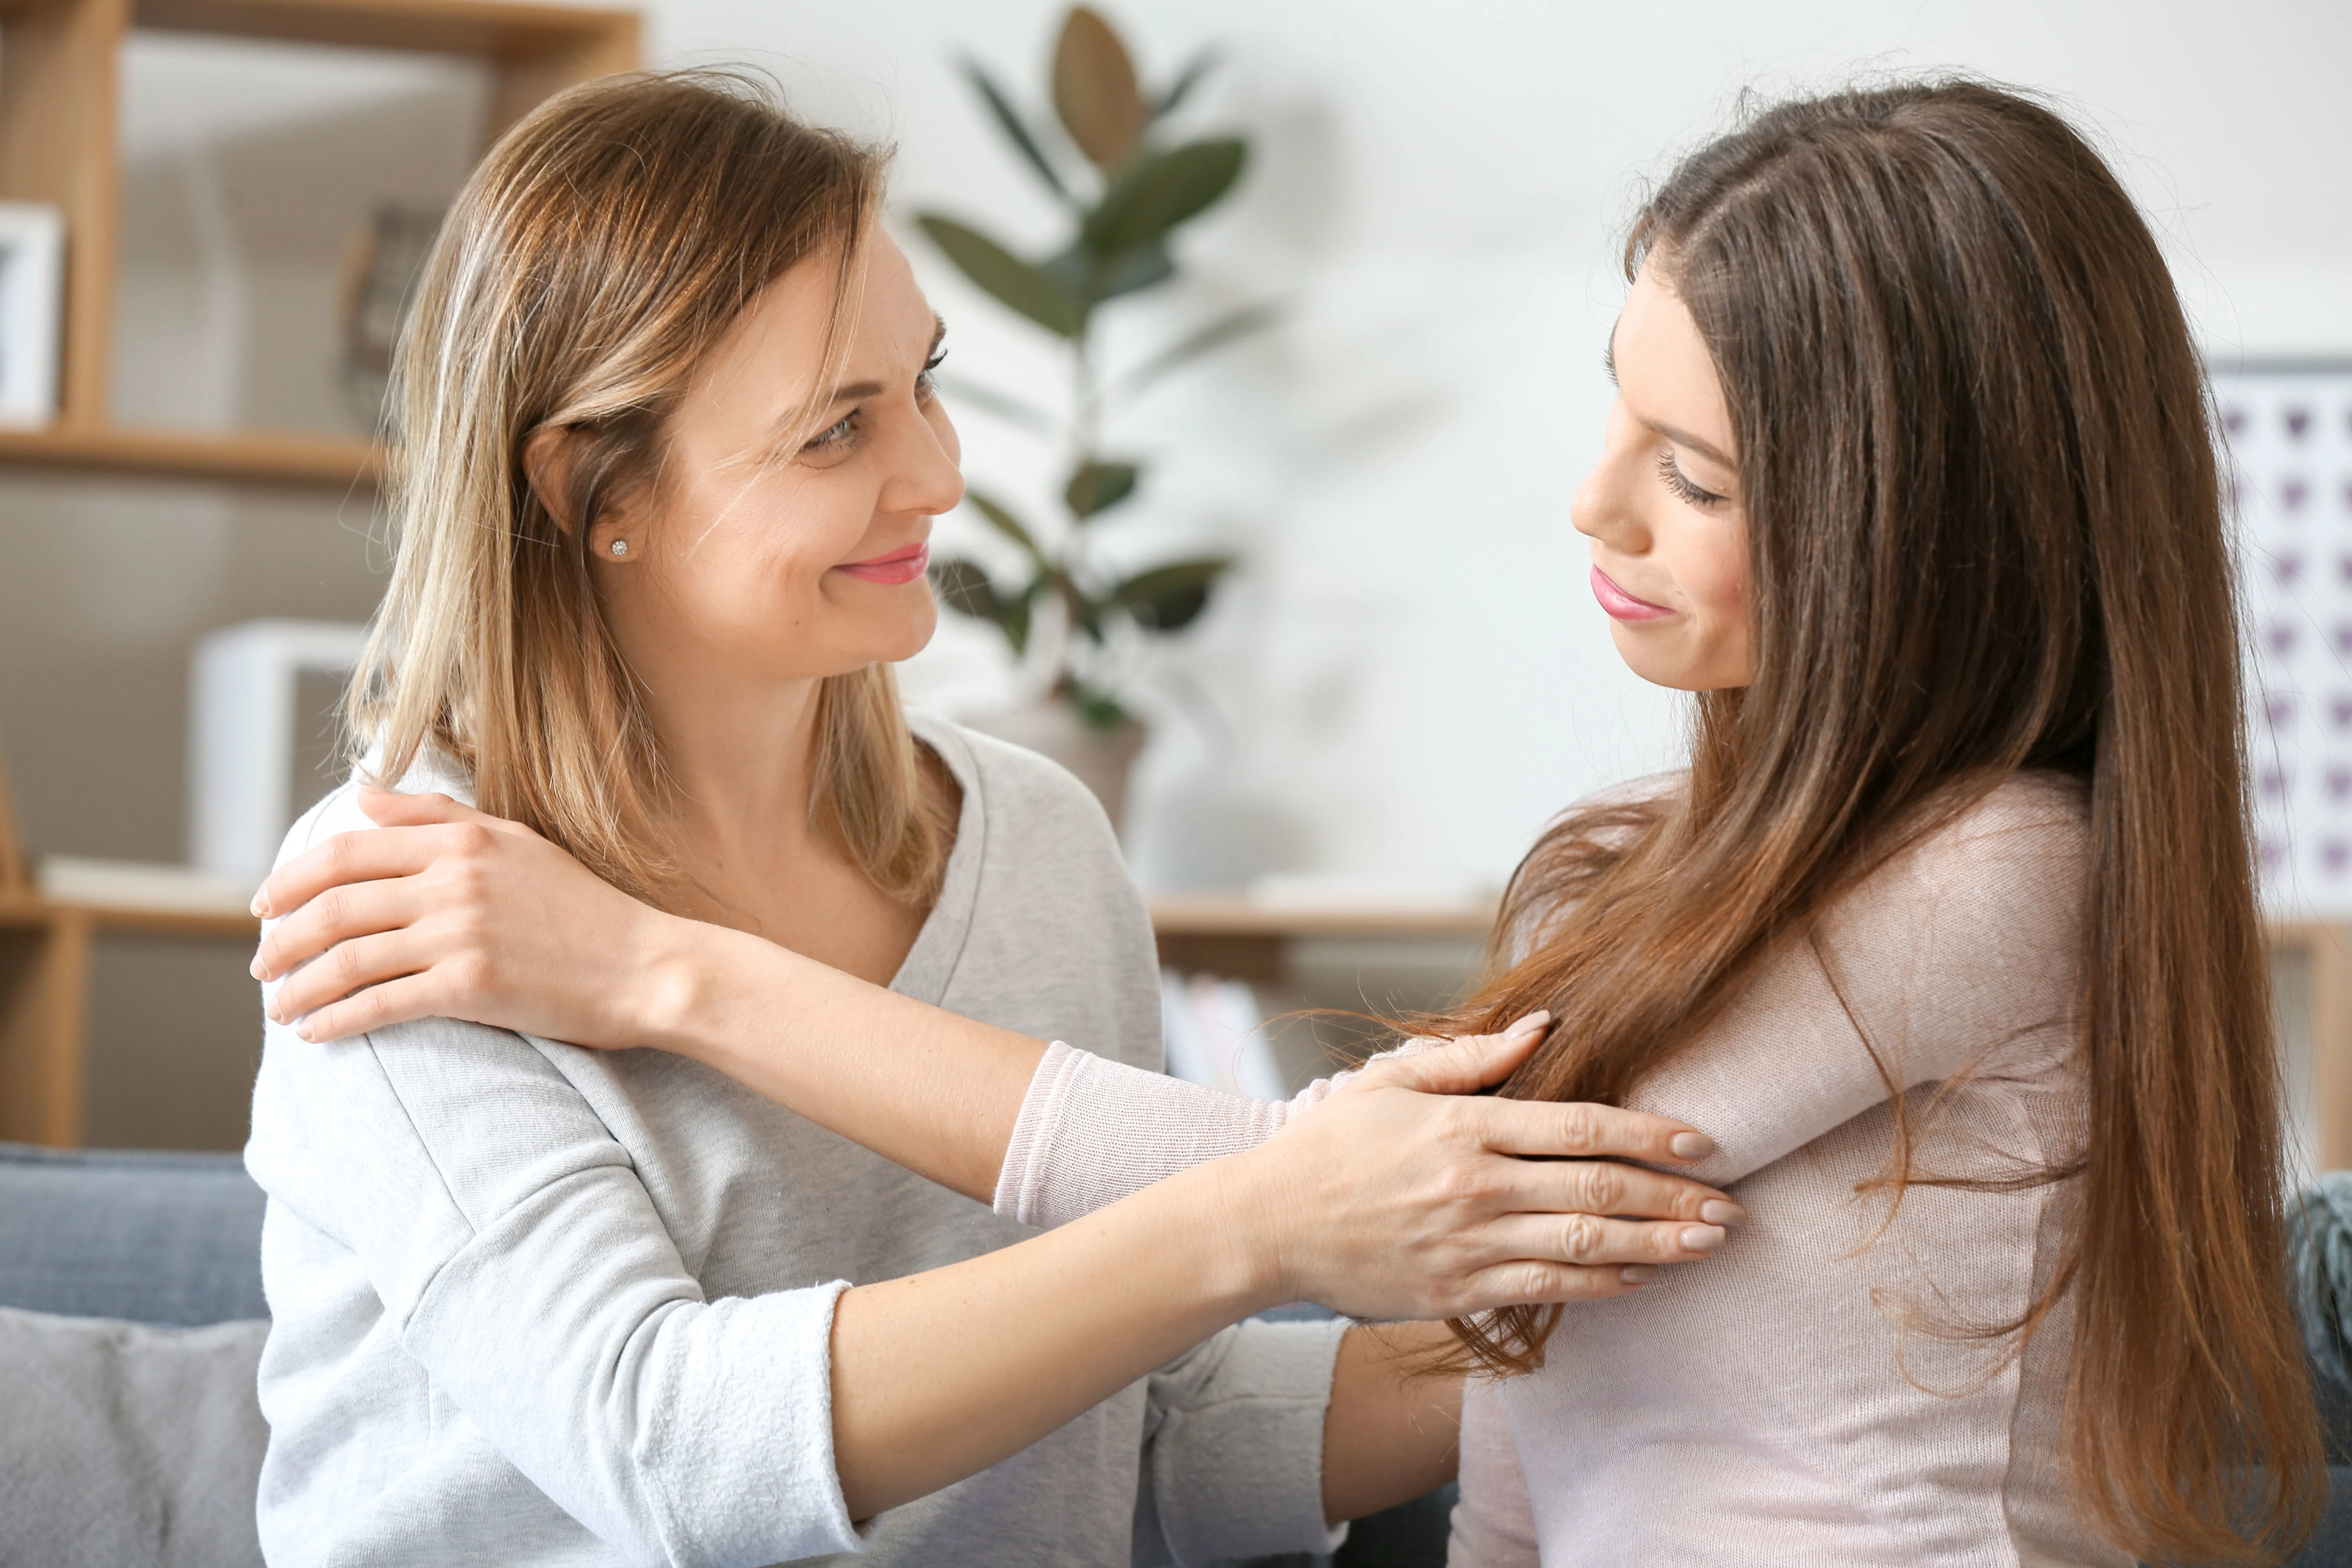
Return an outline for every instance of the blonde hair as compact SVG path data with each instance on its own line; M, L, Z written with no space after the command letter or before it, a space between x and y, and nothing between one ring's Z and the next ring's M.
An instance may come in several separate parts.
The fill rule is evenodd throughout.
M603 509L656 483L666 420L708 353L770 282L804 258L837 258L832 356L860 240L882 187L885 153L788 117L768 86L735 73L698 71L610 77L560 93L504 135L465 185L428 258L394 366L387 492L397 542L393 578L346 704L351 734L378 779L397 781L421 755L436 752L470 772L480 808L539 830L619 888L674 908L682 883L656 826L668 779L637 685L607 627L588 564L589 535ZM910 904L929 901L944 869L950 825L929 792L887 665L826 678L818 695L811 805L814 820L878 889ZM522 464L526 442L551 428L570 434L572 456L551 499L537 492Z

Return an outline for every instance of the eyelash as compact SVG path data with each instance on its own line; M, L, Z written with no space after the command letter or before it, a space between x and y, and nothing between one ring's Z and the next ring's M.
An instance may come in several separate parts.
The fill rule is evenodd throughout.
M1681 470L1671 451L1662 451L1656 461L1662 480L1671 491L1686 503L1700 507L1713 506L1726 500L1726 497L1697 486Z
M853 437L863 409L855 407L838 422L808 441L803 450L823 450L841 445ZM916 397L919 403L928 402L937 394L933 375L947 357L947 352L942 348L927 361L915 384Z

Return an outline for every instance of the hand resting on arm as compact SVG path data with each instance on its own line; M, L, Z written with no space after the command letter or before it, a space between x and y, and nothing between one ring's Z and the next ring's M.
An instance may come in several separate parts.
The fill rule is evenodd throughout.
M926 1274L847 1291L835 1321L836 1462L852 1506L867 1512L933 1489L1015 1450L1224 1323L1281 1300L1313 1299L1361 1317L1433 1319L1516 1301L1588 1300L1634 1289L1656 1264L1698 1259L1723 1238L1713 1220L1738 1213L1717 1190L1614 1161L1685 1163L1710 1146L1686 1125L1619 1110L1468 1097L1511 1070L1540 1029L1373 1065L1260 1150L1195 1170L1032 1242ZM743 932L668 916L618 893L534 833L438 797L371 794L362 805L389 830L341 835L279 869L256 901L275 921L254 967L272 981L271 1016L320 1041L442 1016L595 1047L657 1047L691 1058L949 1187L988 1201L1045 1044L894 994ZM1412 1391L1401 1369L1349 1336L1328 1429L1326 1501L1337 1520L1422 1490L1451 1468L1450 1389ZM914 1342L971 1347L914 1367L903 1352ZM1402 1422L1420 1432L1404 1452L1378 1436Z

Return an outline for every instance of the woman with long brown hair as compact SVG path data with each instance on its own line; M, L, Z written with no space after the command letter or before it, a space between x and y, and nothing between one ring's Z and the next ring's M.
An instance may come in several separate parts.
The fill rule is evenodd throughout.
M1611 344L1621 396L1576 513L1621 652L1644 678L1696 695L1688 772L1572 809L1536 847L1514 883L1490 979L1426 1031L1470 1034L1542 1008L1554 1026L1503 1093L1666 1111L1716 1134L1719 1152L1701 1165L1754 1215L1717 1259L1618 1300L1459 1317L1460 1360L1486 1371L1466 1407L1462 1561L2096 1563L2276 1559L2311 1525L2319 1437L2284 1284L2281 1110L2248 848L2233 580L2201 370L2157 244L2110 171L2063 119L2022 95L1958 79L1837 93L1771 107L1683 162L1643 208L1626 253L1632 290ZM270 973L347 940L351 972L281 995L327 1036L420 1007L665 1040L895 1156L919 1139L877 1124L871 1053L894 1051L841 977L637 913L530 837L431 802L377 799L372 816L409 825L340 870L292 865L264 893L286 910L332 880L373 883L372 909L291 918L259 961ZM1010 1212L1057 1218L1265 1133L1281 1116L1176 1093L1071 1051L962 1055L966 1083L1028 1085L1010 1141L977 1140ZM496 868L485 886L566 888L577 918L502 961L493 944L416 935L436 910L497 910L499 896L443 890L452 868ZM655 956L619 982L587 979L576 947L626 933ZM842 1038L777 1021L821 996ZM688 1005L647 1003L663 975L698 977ZM1139 1123L1183 1130L1124 1158Z

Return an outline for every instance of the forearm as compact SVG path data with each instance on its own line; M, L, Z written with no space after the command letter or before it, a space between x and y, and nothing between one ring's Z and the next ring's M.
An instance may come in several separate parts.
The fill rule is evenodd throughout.
M1341 1342L1324 1431L1323 1494L1327 1520L1333 1522L1363 1517L1425 1494L1454 1478L1459 1452L1463 1382L1459 1373L1433 1373L1424 1370L1432 1355L1454 1345L1453 1334L1441 1323L1416 1322L1352 1329Z
M968 1197L991 1202L1021 1104L1045 1047L1043 1042L907 998L740 931L665 916L654 936L642 1027L646 1043L692 1058L837 1133Z
M1029 1445L1225 1326L1271 1304L1282 1294L1246 1228L1264 1205L1249 1193L1248 1173L1220 1166L1191 1172L1042 1237L947 1268L846 1292L838 1304L832 1340L835 1462L852 1518L863 1519L978 1472Z

